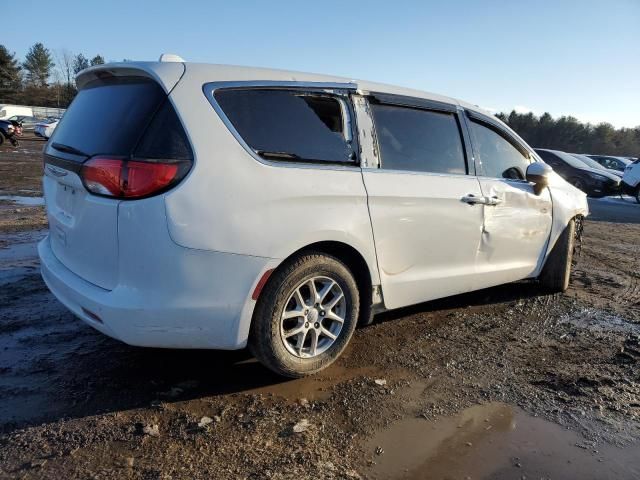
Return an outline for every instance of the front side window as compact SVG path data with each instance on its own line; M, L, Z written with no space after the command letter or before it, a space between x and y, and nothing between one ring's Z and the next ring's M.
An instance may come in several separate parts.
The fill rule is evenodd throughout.
M356 160L351 143L350 123L345 120L349 114L346 100L338 96L320 93L293 90L255 89L223 89L215 92L215 98L235 129L248 145L252 149L263 158L272 160L322 162L335 163L352 163Z
M488 177L524 180L527 168L530 163L529 159L509 141L493 129L472 120L470 123L474 144L476 154L481 162L484 176Z
M459 127L455 114L380 104L371 104L381 156L381 168L386 169L463 175L467 173L464 151Z

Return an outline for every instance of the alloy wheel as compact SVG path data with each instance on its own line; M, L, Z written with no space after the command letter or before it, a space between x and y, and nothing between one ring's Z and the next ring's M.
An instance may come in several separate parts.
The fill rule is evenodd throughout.
M299 358L311 358L319 356L330 348L335 342L340 334L344 323L347 310L347 300L342 289L336 280L326 276L315 276L304 281L294 288L287 301L281 315L280 330L282 341L289 352Z

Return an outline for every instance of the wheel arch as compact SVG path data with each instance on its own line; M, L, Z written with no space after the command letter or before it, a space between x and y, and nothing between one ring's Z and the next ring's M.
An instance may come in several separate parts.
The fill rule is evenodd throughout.
M366 324L368 319L371 314L373 303L373 293L374 285L376 285L377 271L371 271L371 267L362 253L353 246L341 241L331 240L324 240L308 244L292 252L272 267L268 274L268 278L261 287L258 295L256 296L255 303L259 302L264 291L264 287L268 284L274 273L293 257L310 252L325 254L332 256L343 262L352 273L357 284L360 295L360 303L359 324ZM255 307L251 316L251 325L254 320ZM250 324L247 329L247 333L251 330Z
M552 202L552 223L548 241L541 257L534 276L537 277L541 272L547 260L557 241L571 220L578 219L582 220L589 215L589 210L586 194L572 186L567 182L559 178L551 178L551 183L548 188L551 194Z

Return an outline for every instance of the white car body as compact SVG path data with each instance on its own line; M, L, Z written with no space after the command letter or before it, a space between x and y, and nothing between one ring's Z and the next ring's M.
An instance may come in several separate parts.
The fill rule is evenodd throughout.
M33 111L31 107L15 105L10 105L2 104L0 107L0 120L5 120L11 117L16 116L24 116L33 117Z
M622 180L623 183L627 185L633 189L638 189L640 186L640 161L636 160L636 161L626 166Z
M80 73L76 81L80 90L100 74L144 76L158 83L168 95L184 127L193 151L193 164L186 178L168 191L146 199L126 201L97 196L87 192L78 174L56 165L47 165L43 182L51 233L39 245L43 279L56 297L81 319L103 333L135 346L236 349L246 346L261 279L295 253L310 246L339 248L366 266L372 294L368 301L381 311L501 284L538 276L551 249L571 218L588 215L586 196L553 173L548 187L538 195L530 182L477 176L479 169L465 124L471 116L479 116L499 129L528 154L531 162L541 161L534 151L502 122L472 105L439 95L373 83L305 73L171 61L167 62L128 62L93 67ZM219 88L262 86L339 93L354 107L348 121L358 125L359 163L350 166L264 160L248 147L212 94ZM368 101L373 93L444 108L460 119L470 175L452 175L386 170L379 167L379 152ZM487 203L470 205L460 199L472 195ZM73 104L60 125L71 115Z
M42 137L46 139L49 139L53 133L59 122L59 120L54 120L46 122L41 122L35 125L34 129L34 133L38 136Z

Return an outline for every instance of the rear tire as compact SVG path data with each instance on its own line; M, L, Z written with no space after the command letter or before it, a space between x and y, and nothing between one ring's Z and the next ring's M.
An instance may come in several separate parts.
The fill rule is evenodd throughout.
M4 134L0 132L0 146L2 146L5 140Z
M566 291L569 285L575 238L575 221L573 218L567 226L558 239L547 259L539 278L540 283L543 288L554 293Z
M265 366L279 375L296 378L315 373L327 367L337 359L346 347L352 336L357 323L360 303L358 287L352 274L345 264L335 257L320 252L307 252L294 257L286 262L273 274L265 286L255 308L249 341L249 347L257 359Z
M636 189L635 194L635 199L638 204L640 204L640 183Z

